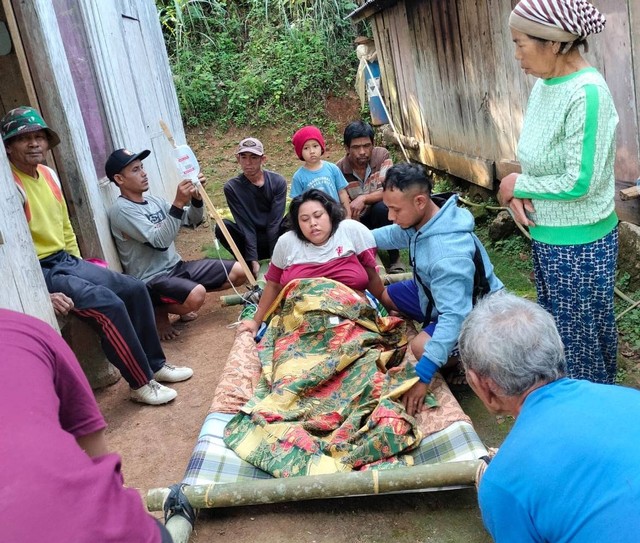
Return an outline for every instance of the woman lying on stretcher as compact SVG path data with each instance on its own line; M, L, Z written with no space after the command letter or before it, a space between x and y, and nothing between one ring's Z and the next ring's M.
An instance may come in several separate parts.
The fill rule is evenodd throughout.
M252 320L242 320L238 332L249 331L256 334L269 308L285 285L293 279L326 277L342 283L356 291L362 292L366 289L378 299L384 288L380 277L376 270L376 247L374 239L369 229L357 221L345 219L341 205L323 192L314 188L291 200L288 217L291 230L280 237L275 246L269 268L265 276L267 282Z

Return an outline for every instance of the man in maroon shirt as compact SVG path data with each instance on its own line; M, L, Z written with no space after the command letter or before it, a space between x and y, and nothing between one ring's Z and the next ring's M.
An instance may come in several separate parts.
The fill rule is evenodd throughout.
M351 201L351 218L359 221L370 229L373 229L392 224L388 217L388 210L382 200L382 187L387 171L393 164L387 149L374 146L374 131L370 124L360 121L353 121L345 128L343 138L346 154L337 164L348 182L347 192ZM406 270L400 261L400 254L398 250L388 250L389 260L388 272L393 273L401 273Z
M2 348L2 392L0 396L0 411L2 415L2 430L0 434L0 483L3 493L0 521L1 540L9 542L46 541L50 543L114 542L171 543L171 537L164 527L147 513L137 490L124 487L119 456L108 450L104 435L106 426L91 389L73 353L57 333L42 321L16 312L0 309L0 344ZM37 495L37 513L34 513L34 490Z

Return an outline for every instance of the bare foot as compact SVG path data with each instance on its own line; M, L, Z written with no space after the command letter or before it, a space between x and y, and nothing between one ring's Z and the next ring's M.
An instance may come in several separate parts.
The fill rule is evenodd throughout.
M180 335L179 331L173 327L170 321L168 312L160 307L155 308L156 325L158 333L160 339L164 341L168 341L174 339Z
M168 341L176 338L180 335L180 331L176 329L173 326L169 325L165 328L158 328L158 332L160 339L164 341Z

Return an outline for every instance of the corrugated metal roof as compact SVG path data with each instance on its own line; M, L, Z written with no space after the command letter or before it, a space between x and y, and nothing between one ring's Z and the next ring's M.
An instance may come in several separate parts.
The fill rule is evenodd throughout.
M345 19L351 19L355 22L371 17L374 14L392 5L396 4L399 0L366 0L363 4L345 17Z

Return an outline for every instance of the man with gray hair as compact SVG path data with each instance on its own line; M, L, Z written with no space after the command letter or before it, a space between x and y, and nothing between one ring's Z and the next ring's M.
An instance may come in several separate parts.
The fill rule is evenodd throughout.
M467 374L467 381L490 412L517 417L514 426L485 472L479 487L479 501L485 526L497 543L506 542L636 542L640 533L640 464L637 447L640 442L640 392L633 389L566 378L563 346L552 316L535 303L504 292L499 292L483 298L464 321L459 341L460 356Z

